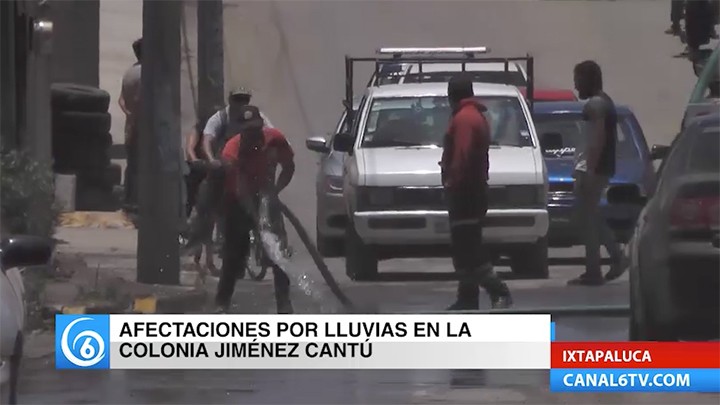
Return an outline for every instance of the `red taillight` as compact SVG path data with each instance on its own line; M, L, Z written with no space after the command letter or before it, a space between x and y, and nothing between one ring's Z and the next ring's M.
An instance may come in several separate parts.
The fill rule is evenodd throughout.
M720 225L720 197L703 197L701 198L680 198L675 201L672 208L671 219L671 225L675 228L687 230L700 230L717 229Z

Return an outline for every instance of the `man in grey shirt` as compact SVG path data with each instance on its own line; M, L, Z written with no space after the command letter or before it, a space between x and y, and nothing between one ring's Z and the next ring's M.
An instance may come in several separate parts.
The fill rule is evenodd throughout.
M211 116L208 120L203 131L203 151L210 162L217 163L217 153L221 151L226 141L239 132L237 126L237 110L244 106L249 105L252 97L251 92L244 88L240 88L231 92L228 98L228 105ZM261 111L261 117L264 119L266 127L273 127L270 122Z
M615 176L617 131L617 115L614 102L603 90L601 67L595 61L585 61L575 66L574 73L575 86L581 99L588 100L583 109L584 123L584 146L576 148L576 158L574 174L575 182L575 225L581 230L586 250L586 272L569 282L570 285L601 285L607 280L612 280L622 275L622 253L599 208L600 201L611 177ZM609 272L603 277L601 269L600 246L601 242L607 249L612 261L612 266Z
M207 243L212 240L212 232L215 224L217 223L218 242L221 242L224 234L222 227L223 221L216 221L218 216L222 216L222 202L224 174L221 163L218 159L219 154L227 141L240 132L239 125L241 121L237 115L241 108L250 104L252 96L250 91L242 87L233 91L229 94L227 106L219 110L208 119L202 132L202 139L201 146L203 154L208 159L208 174L199 187L195 208L196 213L191 215L188 234L188 241L184 249L195 250L199 244ZM266 127L272 127L268 119L260 112Z
M139 120L138 116L141 110L141 73L142 37L133 42L132 47L137 60L125 73L122 79L121 92L118 102L121 109L124 113L126 117L125 124L125 144L127 160L126 163L124 191L125 191L125 202L126 210L132 211L136 209L137 201L137 187L138 163L137 159L139 142L138 136L139 132Z

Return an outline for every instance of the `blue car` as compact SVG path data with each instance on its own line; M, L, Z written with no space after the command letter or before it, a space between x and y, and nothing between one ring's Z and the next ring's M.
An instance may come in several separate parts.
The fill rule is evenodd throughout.
M548 210L550 219L548 238L549 245L555 247L568 247L582 244L579 234L571 222L574 199L572 174L574 167L574 149L583 145L583 123L582 110L585 102L538 102L534 108L534 122L542 144L549 178ZM654 189L656 180L652 154L648 147L644 134L634 114L628 107L617 105L616 109L618 114L616 174L610 181L610 185L636 185L644 196ZM618 242L626 244L631 235L642 206L638 204L608 204L603 196L602 210L611 228L616 234Z

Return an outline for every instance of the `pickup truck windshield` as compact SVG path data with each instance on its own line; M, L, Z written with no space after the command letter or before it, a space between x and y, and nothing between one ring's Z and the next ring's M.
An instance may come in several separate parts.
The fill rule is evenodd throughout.
M486 83L505 84L522 87L527 86L527 81L521 71L478 71L465 73L471 77L473 82L480 83ZM411 73L404 76L404 83L417 83L438 82L447 83L453 77L462 72L424 72L422 73Z
M584 148L585 142L585 137L583 129L584 123L582 115L565 113L566 114L536 114L534 118L535 125L538 136L542 139L544 134L549 133L559 133L562 137L562 148L557 150L548 150L544 151L545 157L552 158L573 157L576 149L580 149ZM633 137L634 129L627 115L619 114L618 118L616 152L617 158L630 159L640 157L640 153Z
M378 98L373 100L364 130L361 144L363 148L371 148L436 145L441 147L448 128L451 112L447 97L426 96L428 97L408 97ZM487 110L484 114L490 125L493 144L508 146L532 146L528 125L519 100L513 97L478 97L478 100L486 106Z

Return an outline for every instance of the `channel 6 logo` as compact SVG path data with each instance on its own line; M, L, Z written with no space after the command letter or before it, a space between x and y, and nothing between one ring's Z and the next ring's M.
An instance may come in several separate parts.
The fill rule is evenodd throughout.
M108 369L110 363L108 349L110 332L109 323L109 315L56 315L55 330L55 357L56 369Z

